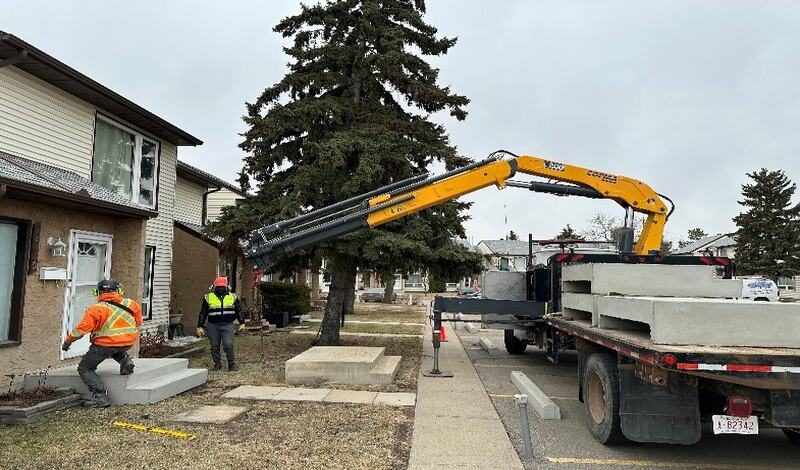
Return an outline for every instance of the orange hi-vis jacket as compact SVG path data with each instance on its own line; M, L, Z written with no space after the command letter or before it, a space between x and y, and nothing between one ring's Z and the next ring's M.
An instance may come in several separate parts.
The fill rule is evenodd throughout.
M68 335L68 341L72 342L90 333L91 343L98 346L113 347L130 346L134 344L139 337L138 328L142 323L142 313L141 306L136 302L130 299L125 299L116 292L105 292L100 295L97 303L87 308L81 321ZM127 307L133 312L133 316L127 311L108 302L113 302Z

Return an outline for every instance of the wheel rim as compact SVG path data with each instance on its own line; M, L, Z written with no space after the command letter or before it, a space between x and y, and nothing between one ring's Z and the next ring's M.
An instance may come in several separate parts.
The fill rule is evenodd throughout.
M605 396L603 383L599 375L594 371L589 378L587 390L588 390L588 400L590 415L592 419L596 424L600 424L604 421L606 413L605 408Z

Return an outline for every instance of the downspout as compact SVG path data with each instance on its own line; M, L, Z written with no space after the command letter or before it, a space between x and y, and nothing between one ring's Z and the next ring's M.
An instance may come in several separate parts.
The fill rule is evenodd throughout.
M218 186L214 189L208 190L203 194L202 203L201 225L204 226L207 224L207 203L208 195L217 192L223 188L220 186Z

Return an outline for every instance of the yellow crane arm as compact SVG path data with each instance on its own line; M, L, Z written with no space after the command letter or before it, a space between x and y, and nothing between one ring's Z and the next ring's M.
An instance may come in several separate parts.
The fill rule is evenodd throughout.
M419 175L290 219L276 222L253 232L245 256L263 269L269 269L273 256L313 246L321 242L337 238L365 227L376 227L492 185L501 189L508 185L527 188L534 191L614 200L625 208L647 215L642 232L633 249L636 254L645 255L661 250L663 232L668 213L662 198L648 185L632 178L616 175L527 155L519 156L499 150L486 159L426 180L426 175ZM542 182L521 183L508 180L518 172L570 184L557 184ZM511 159L499 159L498 154L512 155Z
M667 218L667 208L660 196L648 185L635 179L553 161L534 156L524 155L507 160L497 160L457 175L416 188L408 192L401 192L391 195L379 195L369 200L369 206L382 208L366 216L369 227L376 227L413 213L435 206L494 184L500 189L505 187L508 179L518 172L573 184L596 191L598 198L612 199L622 205L647 216L642 232L634 248L636 254L645 255L661 249L664 226Z

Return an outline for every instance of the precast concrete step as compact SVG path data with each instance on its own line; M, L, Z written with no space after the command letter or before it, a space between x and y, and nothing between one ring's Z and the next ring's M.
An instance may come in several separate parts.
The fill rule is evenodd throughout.
M372 384L388 384L392 383L396 374L399 369L402 356L383 356L373 367L370 372L367 383Z
M113 403L118 404L140 404L155 403L186 391L206 383L208 376L208 369L185 369L181 371L172 373L166 376L146 382L138 384L122 391L122 394L109 392Z
M313 347L289 360L285 364L286 381L290 384L305 384L319 382L327 382L351 384L385 383L385 376L378 377L373 372L376 367L382 372L389 367L384 355L385 347L362 347L334 346L332 347Z
M742 294L742 280L722 279L715 275L715 267L711 266L635 264L615 263L586 263L564 266L562 270L562 291L566 293L588 293L602 295L615 294L641 296L670 297L739 298Z
M203 383L207 380L207 369L188 369L188 358L135 358L136 367L133 374L123 376L119 375L119 364L112 359L107 359L98 366L97 373L109 393L114 404L142 403L153 403ZM25 388L35 388L40 382L49 387L70 387L87 399L92 395L77 373L77 364L50 370L45 378L36 375L25 377ZM148 392L149 389L158 389L155 393ZM174 381L176 386L170 386Z

